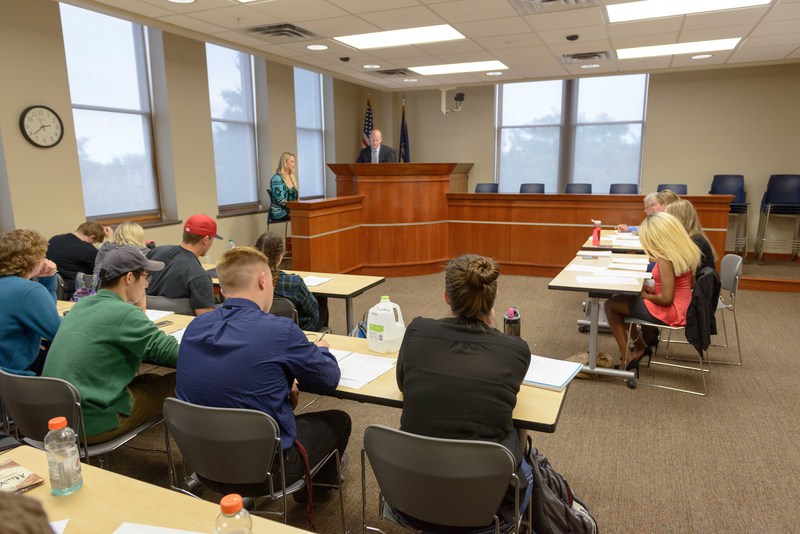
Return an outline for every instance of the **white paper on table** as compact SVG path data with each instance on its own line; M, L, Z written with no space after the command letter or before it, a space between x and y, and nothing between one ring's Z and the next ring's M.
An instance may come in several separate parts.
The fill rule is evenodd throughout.
M202 534L195 531L190 531L186 530L161 527L139 524L124 522L112 534Z
M639 240L639 236L628 232L629 233L617 233L615 236L616 239L625 240L634 240L638 241Z
M171 311L166 311L151 309L147 309L145 312L147 316L151 321L156 322L163 318L175 313Z
M549 358L535 355L531 355L531 361L527 372L524 378L524 382L531 385L558 391L563 390L566 386L584 366L580 363Z
M182 338L185 332L185 328L174 332L168 335L170 335L176 338L179 344L182 342Z
M652 279L652 273L643 271L635 272L627 271L624 273L626 277L631 277L639 279ZM614 277L621 273L615 270L606 270L601 273L600 276L609 276Z
M626 255L618 255L614 257L613 263L617 263L636 264L648 265L650 260L646 258L628 257L623 257Z
M333 279L329 277L320 277L309 275L303 278L304 281L308 287L315 287Z
M608 269L615 269L631 271L646 271L648 265L644 264L633 264L618 262L616 260L607 266Z
M63 534L67 526L69 519L65 519L63 520L50 522L50 526L54 533L55 534Z
M600 257L611 256L611 251L587 250L581 250L576 256L583 257Z
M340 384L355 389L362 387L394 367L396 363L395 358L381 357L352 352L339 361L339 366L341 373L341 377Z
M337 361L338 363L353 352L351 351L342 350L340 349L328 348L328 349L335 357Z
M641 282L632 277L601 276L577 276L576 278L578 283L590 285L632 285L641 286Z
M584 272L596 273L605 271L605 268L600 266L584 265L568 265L563 269L567 271Z

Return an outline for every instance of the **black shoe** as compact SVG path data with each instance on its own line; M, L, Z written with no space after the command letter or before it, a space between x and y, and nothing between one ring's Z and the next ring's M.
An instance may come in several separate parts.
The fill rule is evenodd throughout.
M640 356L640 358L631 360L627 365L625 369L627 371L635 371L635 375L637 379L639 376L639 366L641 358Z

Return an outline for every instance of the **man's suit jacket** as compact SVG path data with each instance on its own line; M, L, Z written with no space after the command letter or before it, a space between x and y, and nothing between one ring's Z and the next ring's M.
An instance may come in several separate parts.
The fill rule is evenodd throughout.
M379 150L379 163L397 163L397 156L395 150L386 145L380 145ZM357 160L357 163L371 163L372 151L372 147L371 146L362 149Z

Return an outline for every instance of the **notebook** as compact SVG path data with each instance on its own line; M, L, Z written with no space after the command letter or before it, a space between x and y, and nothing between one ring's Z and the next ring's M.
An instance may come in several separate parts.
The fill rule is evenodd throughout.
M581 363L554 359L535 355L532 355L530 365L524 379L524 383L533 386L556 391L562 391L583 367Z

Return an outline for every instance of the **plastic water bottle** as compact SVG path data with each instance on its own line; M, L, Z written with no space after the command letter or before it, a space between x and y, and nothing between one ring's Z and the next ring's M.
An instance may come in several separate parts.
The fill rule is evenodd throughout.
M49 474L52 494L57 496L70 494L82 487L83 483L81 471L80 456L75 432L67 424L66 417L57 417L50 420L48 424L49 431L44 438L44 442L49 468Z
M382 353L394 352L399 350L405 331L405 326L400 308L396 303L391 302L388 296L382 296L380 302L369 310L367 325L367 346L372 351Z
M235 248L235 244L233 239L229 239L227 245L227 249L229 250Z
M215 524L214 534L252 534L252 520L248 511L243 507L242 498L239 494L228 494L221 499L220 504L221 513L217 517Z
M517 307L515 306L509 308L503 319L503 330L506 335L520 336L521 324L521 318Z
M601 228L601 220L592 220L594 226L592 236L592 246L599 246L600 242Z

